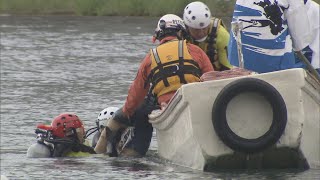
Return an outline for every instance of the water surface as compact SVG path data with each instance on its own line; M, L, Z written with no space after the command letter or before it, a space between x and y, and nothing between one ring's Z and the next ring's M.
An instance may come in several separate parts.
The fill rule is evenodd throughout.
M62 16L45 16L41 17L29 16L0 16L1 26L1 50L0 54L1 62L1 117L1 174L5 175L10 179L319 179L320 175L319 170L310 170L302 172L295 170L246 170L232 171L224 170L213 172L203 172L176 166L157 157L157 142L153 136L151 147L146 157L142 158L109 158L99 155L83 158L56 158L32 159L26 157L26 152L29 146L35 142L34 130L37 123L50 123L53 118L63 112L72 112L78 115L84 122L87 128L95 126L95 121L100 111L109 106L121 107L124 103L129 85L135 77L139 64L149 49L155 46L151 41L157 18L133 17L84 17Z

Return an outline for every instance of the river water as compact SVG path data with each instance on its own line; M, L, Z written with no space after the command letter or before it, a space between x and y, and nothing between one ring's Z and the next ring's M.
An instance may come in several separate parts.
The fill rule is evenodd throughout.
M99 155L83 158L27 158L26 153L29 146L35 142L35 136L34 129L38 123L50 123L53 118L63 112L72 112L78 115L84 122L87 129L95 126L95 121L99 112L106 107L113 106L121 107L124 102L128 88L134 78L140 62L150 48L156 46L151 42L152 34L158 19L141 17L84 17L62 16L0 16L1 26L1 117L1 174L6 176L10 179L320 179L320 170L315 169L303 171L289 169L281 170L222 170L214 172L203 172L173 165L157 156L157 139L153 137L150 149L145 158L109 158Z

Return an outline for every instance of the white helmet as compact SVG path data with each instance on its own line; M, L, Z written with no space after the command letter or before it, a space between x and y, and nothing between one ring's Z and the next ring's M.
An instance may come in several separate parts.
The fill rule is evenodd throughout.
M210 24L211 18L211 13L209 8L208 7L208 6L201 2L197 1L195 2L193 2L187 5L184 10L183 19L186 26L196 29L201 29L206 27Z
M112 118L113 114L120 108L114 107L110 107L103 109L99 114L97 119L96 122L97 126L99 129L106 126L109 119Z
M185 29L186 29L183 21L179 16L172 14L167 14L163 16L159 19L157 26L155 30L155 36L153 36L157 39L162 38L160 37L164 35L171 30L181 30L185 31ZM165 31L166 30L168 31Z

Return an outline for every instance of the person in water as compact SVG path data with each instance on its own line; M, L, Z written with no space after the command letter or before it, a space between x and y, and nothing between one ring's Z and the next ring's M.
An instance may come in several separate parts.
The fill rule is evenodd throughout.
M126 151L126 147L127 149L129 144L130 145L132 140L134 129L134 127L128 127L118 131L114 138L112 138L113 141L108 145L110 145L108 149L110 151L107 153L110 157L114 157L121 156L123 151ZM117 107L108 107L104 109L98 114L98 116L96 122L97 127L89 129L86 136L91 136L89 135L95 132L94 136L92 139L92 146L94 149L96 145L103 130L107 125L108 122L119 108ZM91 133L90 130L94 130Z
M37 127L36 132L38 135L38 141L35 145L31 146L28 150L28 157L44 156L53 157L72 157L87 156L91 154L95 154L94 150L85 139L85 131L83 123L77 115L69 113L63 113L56 117L55 117L50 125L39 124ZM40 149L44 151L42 152L36 151Z
M128 93L124 106L115 112L113 118L109 120L107 125L102 132L95 149L96 153L106 153L108 150L107 145L118 130L133 124L135 129L133 138L131 142L131 148L127 148L123 155L130 156L144 156L149 148L153 130L152 126L148 121L148 115L153 110L160 107L158 105L165 105L182 85L195 82L199 82L202 74L213 70L213 67L208 57L202 49L195 45L188 43L183 39L186 32L185 26L181 18L173 14L168 14L161 17L158 22L157 26L155 30L154 41L159 40L160 45L150 51L143 60L140 66L136 77L130 87ZM152 92L150 97L147 96L148 92ZM154 97L156 97L156 103L154 103Z
M101 134L101 131L106 127L109 120L110 119L111 119L113 115L119 108L115 107L108 107L104 109L98 114L97 120L95 121L96 125L96 128L93 128L97 130L97 131L94 135L92 139L92 147L94 148L96 145Z
M211 16L211 12L207 5L201 2L197 1L196 2L192 2L187 5L184 10L183 17L184 22L190 38L189 41L194 44L198 46L205 51L209 58L215 70L218 71L228 70L233 67L230 63L228 59L227 48L229 42L230 36L226 28L221 19Z

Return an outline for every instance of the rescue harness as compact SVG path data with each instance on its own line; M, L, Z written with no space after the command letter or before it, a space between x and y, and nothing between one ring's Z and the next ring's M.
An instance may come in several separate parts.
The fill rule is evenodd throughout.
M187 49L186 45L186 41L180 40L173 40L165 43L157 47L158 48L151 49L151 71L147 78L147 80L145 83L145 89L150 82L152 84L150 90L159 97L161 95L171 91L177 90L182 84L186 84L192 82L200 81L201 71L199 66L197 62L193 60ZM176 55L174 47L178 46L178 56Z
M205 42L207 45L207 47L206 48L202 48L204 49L212 64L215 70L219 70L220 71L225 70L229 70L229 68L220 63L219 60L217 48L217 30L220 23L224 28L225 26L220 18L214 18L210 21L212 21L211 26L209 30L210 31L208 37ZM192 39L191 38L191 42L199 47L200 43Z

